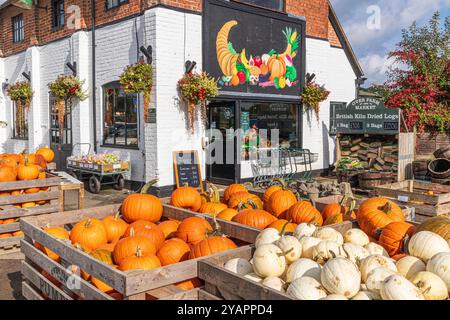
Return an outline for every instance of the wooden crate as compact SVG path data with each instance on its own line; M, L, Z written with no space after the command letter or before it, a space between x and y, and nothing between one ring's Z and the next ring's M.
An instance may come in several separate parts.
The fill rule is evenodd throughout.
M422 222L431 217L443 214L450 213L450 186L443 185L434 183L414 181L415 180L409 180L385 185L376 188L373 192L374 195L386 197L401 205L406 205L415 208L415 222ZM435 195L427 195L423 193L427 191L433 191Z
M214 296L226 300L292 300L292 298L285 294L262 285L230 271L226 270L223 266L225 262L236 257L231 254L227 256L222 256L222 259L214 259L200 261L198 265L198 275L201 280L205 282L204 290ZM252 258L255 249L253 245L242 249L239 257L249 260ZM344 222L342 223L330 226L342 233L352 228L352 222Z
M123 272L101 262L80 250L74 248L69 241L61 241L44 232L42 228L48 225L53 226L64 226L68 227L84 219L95 218L101 219L118 211L121 205L111 205L103 207L86 209L42 216L29 217L21 220L21 229L25 232L25 237L21 242L21 250L25 257L22 268L25 295L34 298L43 296L39 293L44 293L52 299L73 299L74 295L87 299L113 299L109 296L97 289L89 282L83 280L70 272L70 266L75 265L112 287L127 299L136 299L140 300L162 298L166 299L177 297L184 299L207 296L212 299L208 294L204 294L199 290L192 292L183 292L177 288L173 284L197 277L198 273L198 262L204 260L223 261L222 255L239 257L247 242L255 238L259 230L248 228L235 223L219 220L223 232L243 245L243 247L224 253L183 262L148 271L138 270ZM164 217L181 220L188 217L197 216L205 216L185 210L164 206ZM34 242L38 242L58 254L61 258L61 264L52 260L34 246ZM61 288L55 285L41 274L42 269L47 272L61 283ZM71 277L77 280L80 285L79 288L71 289L66 284L66 280ZM211 217L204 217L211 221Z
M23 194L15 196L0 196L0 220L11 219L19 219L25 217L58 212L60 209L60 202L61 192L59 188L61 181L59 177L48 173L46 179L41 179L25 181L3 182L0 183L0 192L8 192L16 190L22 190L36 187L41 188L49 187L48 191L29 194ZM22 238L21 236L0 239L0 253L10 252L12 250L17 249ZM0 234L7 233L12 233L20 230L19 226L19 222L8 224L0 224ZM50 203L44 205L40 205L30 208L16 208L14 204L30 202L45 201L50 201Z

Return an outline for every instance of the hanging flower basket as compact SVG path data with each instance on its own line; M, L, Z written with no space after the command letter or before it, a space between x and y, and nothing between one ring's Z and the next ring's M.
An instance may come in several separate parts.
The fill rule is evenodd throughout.
M25 130L25 126L24 113L28 111L34 94L30 83L26 81L18 82L9 86L7 90L7 93L11 100L15 102L15 111L16 115L15 116L16 120L15 122L16 130L19 134Z
M123 72L120 77L120 83L122 86L125 93L130 94L135 94L144 93L144 121L147 122L148 120L148 112L150 105L150 100L153 83L153 69L152 65L147 63L143 60L141 60L135 64L127 66Z
M304 105L310 110L314 110L317 120L319 122L320 103L326 100L329 96L330 92L325 89L324 85L320 86L314 82L311 82L306 84L301 95L301 100Z
M184 75L183 78L178 81L178 86L181 98L187 103L188 111L189 128L194 131L195 107L200 105L201 109L202 120L206 122L206 105L209 100L215 97L219 94L219 88L215 79L211 77L205 72L199 73L189 73Z
M59 75L56 80L48 84L48 87L50 91L50 94L56 98L56 105L58 113L58 119L61 130L64 126L65 106L65 102L74 98L76 98L81 101L85 100L88 96L83 90L83 85L85 81L81 81L76 77L72 75Z

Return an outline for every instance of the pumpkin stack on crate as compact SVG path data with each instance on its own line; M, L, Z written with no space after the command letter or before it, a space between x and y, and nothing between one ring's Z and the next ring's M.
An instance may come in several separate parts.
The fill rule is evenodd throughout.
M24 296L28 299L111 299L209 299L214 298L201 289L202 284L197 278L197 263L205 258L223 262L222 255L238 257L247 244L254 241L260 231L227 221L217 221L211 216L205 216L186 210L171 210L162 206L161 200L149 194L134 194L127 197L122 204L21 219L21 227L26 235L20 247L25 257L22 268ZM79 286L73 286L74 280Z
M20 240L23 235L19 227L19 219L23 217L34 215L46 214L59 211L60 192L59 187L62 180L58 177L46 172L47 166L54 158L54 154L52 150L47 148L41 148L34 154L4 154L0 155L0 249L2 253L9 252L18 247Z

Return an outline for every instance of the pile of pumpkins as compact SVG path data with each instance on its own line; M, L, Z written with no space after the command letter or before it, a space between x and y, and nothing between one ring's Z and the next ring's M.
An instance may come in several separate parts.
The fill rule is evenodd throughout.
M53 161L55 154L49 147L44 147L38 149L34 154L28 154L24 152L17 154L7 154L5 153L0 155L0 182L11 182L21 180L26 180L45 179L47 164ZM21 190L3 191L0 190L0 197L5 196L16 196L24 194L29 194L48 191L48 188L36 188L38 187ZM41 205L45 205L49 201L38 201L36 202L27 202L14 204L15 207L20 208L30 208ZM16 232L0 234L0 238L6 238L23 235L23 233L19 231ZM8 224L17 222L17 219L1 219L1 212L0 215L0 224Z
M223 266L229 270L263 285L282 292L295 299L310 300L448 300L450 289L450 217L446 216L435 217L417 227L406 222L400 208L395 203L383 198L371 198L362 203L359 209L354 213L360 228L349 229L343 234L328 226L319 228L317 223L301 223L294 229L293 233L287 234L273 228L264 229L256 239L254 256L251 262L240 258L229 261Z
M74 225L69 233L64 227L50 227L43 229L49 234L58 239L70 241L74 247L87 253L98 260L122 271L139 269L144 270L150 270L169 265L237 248L237 244L222 234L218 226L213 226L203 218L197 217L190 217L181 221L163 218L163 209L160 199L152 195L146 194L132 194L123 201L120 212L102 219L91 218L81 221ZM95 287L117 299L124 298L111 287L83 270L74 270L80 272L81 277L85 280L91 282ZM176 284L181 290L189 290L202 285L198 279L193 279ZM33 244L57 263L61 258L49 249L38 243ZM58 282L49 275L44 275L53 282Z

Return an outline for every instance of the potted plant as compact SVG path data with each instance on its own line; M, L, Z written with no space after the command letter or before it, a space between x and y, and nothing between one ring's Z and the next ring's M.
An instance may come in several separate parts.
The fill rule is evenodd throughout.
M150 104L150 100L153 83L153 69L151 64L147 63L143 60L141 60L135 64L127 66L124 71L120 77L120 82L122 86L125 93L135 94L144 93L144 121L147 122L148 120L148 111Z
M58 119L61 130L64 126L65 106L66 101L69 101L74 98L78 98L81 102L87 98L87 94L83 90L83 85L85 81L81 81L76 77L72 75L59 75L56 80L55 80L47 85L50 91L50 94L56 98L56 106L58 113Z
M28 111L34 94L31 85L28 81L23 81L21 82L17 82L11 85L7 88L7 93L11 100L14 101L16 109L15 108L16 116L16 123L15 121L16 131L19 133L25 130L25 126L23 114Z
M207 101L217 96L219 92L219 89L217 84L217 80L209 76L206 72L196 73L191 72L185 74L178 82L178 86L181 98L186 102L187 106L189 126L190 130L194 130L194 122L196 106L200 106L201 110L202 119L206 121L206 111Z
M310 110L314 110L317 120L319 122L320 103L326 100L329 96L330 92L325 89L324 85L321 86L313 81L306 84L301 95L301 100L304 105Z

